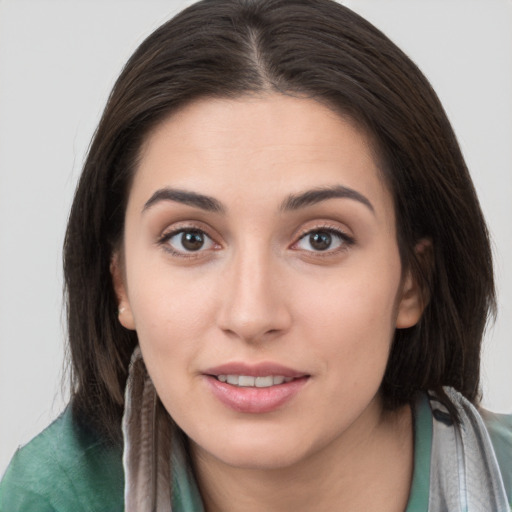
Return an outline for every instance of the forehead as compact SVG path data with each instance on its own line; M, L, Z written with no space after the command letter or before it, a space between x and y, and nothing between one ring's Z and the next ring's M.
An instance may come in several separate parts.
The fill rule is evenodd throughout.
M219 153L226 150L233 152L238 150L241 156L252 157L263 148L272 150L277 154L295 146L306 152L324 151L329 146L340 146L340 137L356 145L361 155L373 160L369 139L356 126L355 122L312 99L298 98L277 94L271 94L263 96L245 96L235 99L211 98L202 98L187 105L172 114L155 128L147 138L141 152L142 160L151 153L154 157L158 146L165 140L165 145L180 153L186 153L191 150L205 152Z
M391 198L383 181L368 137L350 121L317 101L273 94L261 97L244 97L236 99L202 99L189 104L160 123L147 138L140 155L138 168L134 180L131 196L137 196L138 202L146 201L157 188L168 186L189 189L211 195L242 197L262 201L261 192L268 199L285 194L298 193L307 188L341 185L372 197L378 208L386 209L390 207Z

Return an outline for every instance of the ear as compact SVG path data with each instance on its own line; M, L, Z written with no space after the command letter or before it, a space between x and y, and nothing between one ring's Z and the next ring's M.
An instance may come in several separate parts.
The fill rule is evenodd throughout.
M429 292L427 283L418 281L417 277L413 276L413 272L409 269L403 280L400 298L397 309L396 328L402 329L412 327L418 323L429 300ZM416 245L414 250L419 263L423 270L424 275L429 275L432 263L432 244L430 240L426 239L421 239Z
M122 326L131 330L135 330L135 325L133 316L128 297L125 279L124 266L122 263L122 258L117 251L112 257L110 265L110 271L112 278L113 285L116 295L118 303L118 319Z

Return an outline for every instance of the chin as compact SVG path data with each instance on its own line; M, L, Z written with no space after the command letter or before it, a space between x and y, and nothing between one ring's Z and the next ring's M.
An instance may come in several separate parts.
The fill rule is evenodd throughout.
M294 466L303 458L305 454L298 453L297 451L286 452L282 450L277 451L268 449L264 450L244 447L242 450L229 450L228 453L219 453L217 457L222 463L239 469L250 470L263 470L267 471L274 470L282 470Z
M231 435L227 438L221 439L210 437L206 443L199 444L192 440L192 448L197 457L213 458L223 464L233 467L249 470L279 470L294 466L308 457L314 448L305 444L303 436L287 436L281 432L271 434L259 432L235 435Z

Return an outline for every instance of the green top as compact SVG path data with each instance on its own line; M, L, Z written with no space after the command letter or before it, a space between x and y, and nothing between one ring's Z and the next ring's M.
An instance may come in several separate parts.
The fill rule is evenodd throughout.
M69 407L58 419L27 445L16 452L0 484L0 512L73 512L123 511L123 489L124 483L121 447L108 446L93 434L80 427L74 421ZM432 433L432 415L427 398L424 396L418 401L414 416L415 434L414 471L410 497L406 512L427 512L428 506ZM496 452L510 501L512 500L512 417L482 412ZM203 508L198 490L181 454L173 453L173 512L201 512Z
M16 452L0 484L0 512L44 512L65 511L88 512L107 511L115 512L124 510L123 497L124 480L121 447L109 448L92 433L78 426L73 420L71 409L67 408L61 416L27 445Z

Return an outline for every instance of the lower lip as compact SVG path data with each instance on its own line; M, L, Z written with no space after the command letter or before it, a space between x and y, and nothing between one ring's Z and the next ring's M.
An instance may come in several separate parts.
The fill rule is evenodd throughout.
M214 395L226 406L238 412L247 413L264 413L271 412L279 408L292 399L304 386L309 379L307 376L295 379L290 382L264 388L250 387L240 387L221 382L214 377L210 376L205 376L208 384Z

